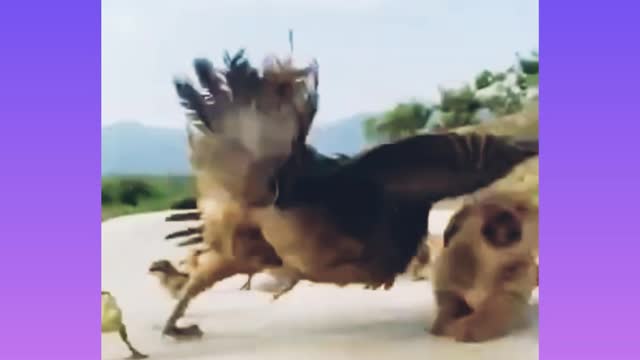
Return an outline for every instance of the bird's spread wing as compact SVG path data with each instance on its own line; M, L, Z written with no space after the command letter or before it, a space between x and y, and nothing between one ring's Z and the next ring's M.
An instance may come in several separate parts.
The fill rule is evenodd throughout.
M298 137L305 139L317 109L318 96L317 89L318 67L315 61L305 67L299 67L274 57L265 63L262 74L243 56L245 52L241 51L233 57L226 55L225 60L226 69L216 69L208 59L195 59L194 64L195 72L203 91L198 91L188 78L178 78L173 81L182 105L188 112L189 126L188 131L190 140L197 136L214 134L228 140L236 140L244 147L253 151L252 156L267 156L269 151L279 151L285 142L290 147L290 143Z
M220 187L225 192L240 194L249 186L245 183L261 180L268 181L278 167L288 159L304 142L316 112L318 96L317 89L318 67L314 60L309 66L299 67L277 58L266 61L262 72L252 66L241 51L233 56L225 55L225 69L218 69L207 59L195 59L194 66L199 83L203 90L199 90L186 78L175 79L174 84L182 105L187 111L188 122L187 127L192 166L197 178L202 175L208 179L199 185L199 191L206 191L208 187Z
M488 185L507 174L519 163L538 154L537 140L522 141L492 135L443 133L414 136L403 140L378 146L363 152L353 157L330 161L321 156L309 156L307 168L325 168L323 172L309 171L285 192L280 193L279 203L282 207L322 200L316 198L325 196L325 193L341 188L361 189L364 185L375 185L392 199L436 202L445 198L468 194Z
M538 140L521 141L499 136L475 134L462 135L451 133L421 135L373 148L350 160L336 171L337 178L367 178L379 184L389 193L402 198L425 199L431 201L438 201L448 197L454 197L473 192L508 174L514 166L525 160L538 154Z

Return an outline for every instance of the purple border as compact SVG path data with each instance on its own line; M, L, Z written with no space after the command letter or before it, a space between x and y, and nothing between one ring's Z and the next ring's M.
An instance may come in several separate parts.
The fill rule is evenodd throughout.
M12 2L3 5L0 14L0 73L4 82L0 89L0 146L3 189L0 218L2 233L0 271L4 276L2 291L3 311L0 332L0 359L83 359L100 359L99 306L100 268L100 145L100 2L93 0ZM637 219L640 192L632 187L640 169L640 153L637 149L639 120L636 85L640 83L638 67L637 6L624 8L619 0L596 6L584 1L541 1L542 108L542 249L542 299L540 337L541 359L640 359L640 342L637 280L638 232L626 233ZM596 167L592 160L603 160Z
M37 360L88 360L100 358L100 215L100 40L100 0L63 0L59 1L4 1L0 7L0 134L1 201L0 226L2 233L0 271L2 275L0 337L0 360L32 359Z
M640 312L636 307L640 304L638 270L640 239L637 230L630 227L639 223L637 206L640 202L639 180L640 172L638 85L640 78L637 67L640 51L637 20L640 4L630 1L593 2L540 0L541 110L541 261L540 359L578 360L595 359L640 359Z

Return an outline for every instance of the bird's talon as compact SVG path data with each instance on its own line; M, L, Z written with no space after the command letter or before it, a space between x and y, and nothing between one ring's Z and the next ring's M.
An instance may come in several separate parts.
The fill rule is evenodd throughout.
M141 359L145 359L149 357L150 356L140 353L135 353L133 354L126 359L136 360Z
M175 326L168 328L166 327L162 334L176 339L184 339L201 338L203 335L203 333L199 326L194 324L190 326L182 328Z

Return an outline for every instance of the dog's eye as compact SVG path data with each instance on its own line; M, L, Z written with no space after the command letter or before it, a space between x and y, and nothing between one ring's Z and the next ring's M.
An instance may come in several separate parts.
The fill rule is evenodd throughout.
M496 247L508 247L520 241L522 234L522 226L518 218L513 214L507 211L500 211L491 215L486 219L481 231L485 239L492 245Z
M507 240L509 243L513 243L519 240L522 236L521 230L518 228L513 228L515 229L510 229L507 234Z

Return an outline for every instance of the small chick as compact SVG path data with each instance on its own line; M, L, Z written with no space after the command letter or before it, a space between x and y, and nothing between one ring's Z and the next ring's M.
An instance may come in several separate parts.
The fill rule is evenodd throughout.
M152 275L158 278L162 287L175 299L179 299L182 291L189 279L189 275L178 270L167 260L162 259L153 262L150 266L148 271Z
M122 340L131 352L129 359L143 359L148 358L148 355L143 354L133 347L129 341L127 331L122 319L122 312L113 296L108 291L102 291L102 306L101 329L101 333L109 333L118 332Z

